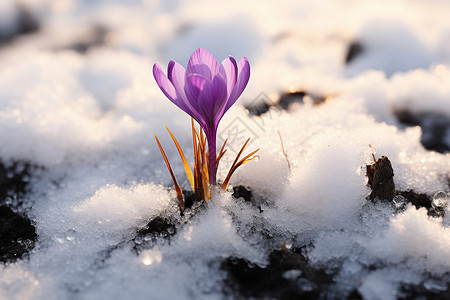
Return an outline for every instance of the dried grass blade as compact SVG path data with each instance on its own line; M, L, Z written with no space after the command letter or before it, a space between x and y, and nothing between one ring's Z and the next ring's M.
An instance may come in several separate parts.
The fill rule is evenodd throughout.
M193 191L194 191L194 177L191 169L184 155L180 146L175 137L166 125L167 132L168 131L172 138L176 146L183 163L184 168L189 181Z
M167 167L172 178L177 195L181 212L183 212L185 208L184 201L181 189L177 182L172 170L172 169L165 153L161 145L159 140L155 133L155 138L157 142L161 153L165 161Z
M219 154L216 158L216 169L218 168L219 162L222 157L226 151L227 149L224 150L225 147L228 139L228 137L224 142L219 152Z
M236 169L245 163L254 159L255 158L249 159L248 158L253 155L259 151L259 148L256 150L245 156L245 157L238 161L239 158L247 144L250 139L250 137L243 146L237 156L226 177L221 187L224 191L225 190L230 180L232 175Z
M217 159L216 168L218 168L220 160L227 151L227 149L224 150L224 151L220 153Z

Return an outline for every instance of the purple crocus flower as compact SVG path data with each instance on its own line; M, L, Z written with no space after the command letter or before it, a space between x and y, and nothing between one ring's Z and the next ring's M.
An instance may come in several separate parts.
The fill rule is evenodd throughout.
M157 83L165 95L176 105L196 120L201 126L206 134L209 151L209 176L210 184L216 184L216 138L218 125L222 117L229 108L234 104L245 88L248 82L250 74L250 66L247 58L243 57L239 63L239 65L231 55L220 64L209 51L199 48L191 55L186 69L182 66L173 60L169 62L168 66L167 77L159 64L154 64L153 69L153 74Z

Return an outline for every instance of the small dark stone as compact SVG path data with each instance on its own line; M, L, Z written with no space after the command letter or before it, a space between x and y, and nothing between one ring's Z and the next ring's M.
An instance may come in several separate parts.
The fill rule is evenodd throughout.
M252 191L243 186L236 186L234 187L233 188L233 192L232 196L236 198L240 198L241 197L246 201L252 202L253 198L252 193Z
M348 64L352 61L357 57L361 55L364 51L364 47L363 46L360 42L356 41L352 41L348 48L348 50L345 59L345 63Z
M32 249L37 238L37 235L34 227L29 219L14 212L9 208L5 206L0 206L0 261L5 262L10 261L14 261L21 258L23 255Z
M370 199L374 200L376 198L383 200L392 201L395 195L395 186L393 178L394 174L392 166L390 160L385 156L381 156L375 163L371 165L367 165L366 168L368 179L368 183L371 187L372 191L370 195Z

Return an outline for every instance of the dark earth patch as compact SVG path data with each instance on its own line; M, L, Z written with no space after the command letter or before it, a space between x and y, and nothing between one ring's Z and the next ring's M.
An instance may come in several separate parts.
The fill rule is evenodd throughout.
M35 228L29 219L14 212L9 208L5 206L0 206L0 261L4 262L13 261L21 258L26 253L32 249L37 238Z
M288 249L276 250L269 255L269 263L267 267L262 267L252 264L244 259L231 257L224 260L221 265L221 268L226 271L227 275L225 282L225 293L230 294L237 299L317 299L325 287L331 283L331 276L326 274L324 270L314 268L309 265L305 257L298 251L292 251Z

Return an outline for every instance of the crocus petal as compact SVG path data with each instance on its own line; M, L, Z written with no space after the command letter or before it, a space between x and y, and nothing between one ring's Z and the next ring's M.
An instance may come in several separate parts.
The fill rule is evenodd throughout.
M173 85L166 76L163 71L160 65L156 63L155 63L153 67L153 74L156 81L158 85L162 91L173 103L179 107L180 107L177 100L177 94L175 89Z
M192 54L188 62L186 70L186 75L188 76L192 74L200 74L205 78L211 80L218 73L219 69L219 65L217 61L213 55L208 51L204 49L199 48Z
M184 88L189 105L190 105L198 112L201 119L204 120L206 119L206 116L202 109L202 108L199 104L199 96L204 87L208 81L208 80L203 77L204 76L194 74L187 77L185 82L185 86Z
M231 56L230 56L221 63L219 71L226 80L227 86L227 97L228 99L235 85L237 79L238 71L238 67L235 59Z
M239 63L238 68L238 72L239 72L237 80L235 85L226 105L224 113L233 105L244 90L248 82L250 75L250 65L246 57L243 57Z
M184 89L185 83L185 75L186 71L183 66L182 66L173 60L169 62L168 69L168 78L174 86L180 106L184 111L195 118L197 118L193 116L198 116L197 110L191 105L187 99L186 94Z
M205 117L207 118L208 124L211 128L215 127L214 125L217 118L221 119L222 115L223 109L227 102L227 87L226 82L222 75L218 74L214 78L212 82L206 81L200 94L198 98L199 109L203 112Z

